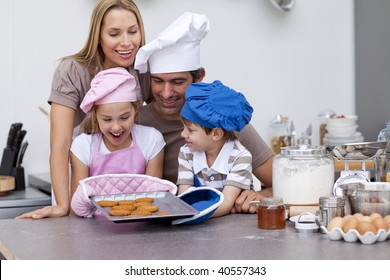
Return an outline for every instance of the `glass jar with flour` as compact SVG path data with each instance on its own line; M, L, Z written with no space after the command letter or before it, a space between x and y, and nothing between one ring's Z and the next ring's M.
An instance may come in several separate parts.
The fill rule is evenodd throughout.
M285 147L281 149L281 153L275 156L272 167L273 191L273 195L277 197L281 197L286 205L318 205L319 198L325 196L331 196L334 184L334 158L326 152L325 147L321 146L313 148L308 145L299 145L292 147Z

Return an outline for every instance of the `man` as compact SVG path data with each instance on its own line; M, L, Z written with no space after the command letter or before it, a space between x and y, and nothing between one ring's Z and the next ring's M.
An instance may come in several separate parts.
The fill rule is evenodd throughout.
M200 42L207 34L209 30L209 20L203 15L186 12L164 30L156 39L142 47L137 54L135 68L144 74L149 69L151 76L151 88L154 101L141 108L137 119L140 124L154 127L162 133L166 142L165 151L163 178L176 183L178 168L178 155L180 147L186 143L181 136L183 128L180 113L185 101L185 91L191 83L202 81L205 76L205 71L200 64ZM272 187L272 167L273 153L250 123L241 132L237 133L238 138L245 147L252 153L253 161L253 173L265 187ZM232 212L246 212L255 213L256 207L249 206L249 202L271 194L271 189L265 189L260 192L244 191L236 201Z

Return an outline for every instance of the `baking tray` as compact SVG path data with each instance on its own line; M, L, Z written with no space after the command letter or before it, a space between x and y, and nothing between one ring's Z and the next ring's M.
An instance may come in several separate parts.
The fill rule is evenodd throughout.
M152 221L167 221L176 219L183 218L191 217L199 213L198 211L171 193L169 192L149 192L145 193L117 194L104 195L100 196L95 196L91 197L91 201L104 216L111 221L118 223L129 222ZM156 212L149 216L134 217L118 216L111 216L107 213L112 207L102 207L96 202L103 200L112 200L116 201L125 200L133 200L143 197L149 197L154 198L153 204L159 207L159 212L169 212L169 214L163 215L156 215Z

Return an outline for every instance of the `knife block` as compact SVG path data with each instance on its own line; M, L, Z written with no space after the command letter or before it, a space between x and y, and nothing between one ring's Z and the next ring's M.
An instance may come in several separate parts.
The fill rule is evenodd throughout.
M25 190L25 179L24 168L22 167L13 167L12 170L11 177L12 175L15 179L15 191L20 190Z
M0 175L12 175L12 169L15 168L18 154L16 150L5 148L3 152L3 154L0 169Z

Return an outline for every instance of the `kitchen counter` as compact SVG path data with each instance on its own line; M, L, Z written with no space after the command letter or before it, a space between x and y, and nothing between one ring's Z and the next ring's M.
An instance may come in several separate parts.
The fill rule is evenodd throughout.
M51 196L38 190L27 186L24 190L10 191L5 195L0 197L0 219L12 219L21 214L27 212L47 206L52 204Z
M286 228L281 230L261 230L257 228L257 216L253 214L232 214L227 216L208 220L202 224L190 226L173 226L169 224L150 222L114 223L101 216L90 219L85 219L71 216L67 217L38 220L20 220L10 219L0 220L0 251L6 259L50 260L113 259L160 260L164 259L181 260L189 259L202 260L214 259L279 260L287 260L326 259L330 260L347 259L390 259L390 252L388 248L390 240L369 245L365 245L359 242L353 243L342 241L332 241L324 234L318 233L310 235L303 235L296 232L292 222L287 222Z

